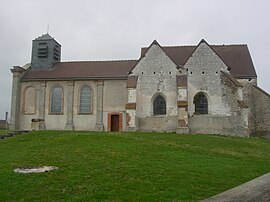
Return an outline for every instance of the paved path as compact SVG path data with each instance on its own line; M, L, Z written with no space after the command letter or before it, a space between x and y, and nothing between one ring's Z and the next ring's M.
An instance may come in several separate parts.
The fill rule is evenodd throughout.
M270 173L268 173L251 181L250 181L239 186L224 192L209 198L205 200L202 201L205 202L270 202Z

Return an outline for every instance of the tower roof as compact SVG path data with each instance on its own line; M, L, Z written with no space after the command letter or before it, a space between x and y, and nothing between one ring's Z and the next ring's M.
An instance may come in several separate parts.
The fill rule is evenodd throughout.
M45 34L43 34L43 35L36 38L35 40L46 40L55 39L52 37L47 33Z

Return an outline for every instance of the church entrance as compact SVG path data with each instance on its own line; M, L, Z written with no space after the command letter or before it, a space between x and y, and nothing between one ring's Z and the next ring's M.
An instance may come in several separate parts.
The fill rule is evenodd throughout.
M119 115L112 115L111 118L111 131L119 131Z
M109 113L108 116L108 131L122 131L122 113L117 113L117 112L115 113Z

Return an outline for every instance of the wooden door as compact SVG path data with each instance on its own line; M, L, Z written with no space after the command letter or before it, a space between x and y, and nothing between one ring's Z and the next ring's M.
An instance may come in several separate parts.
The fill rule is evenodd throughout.
M119 131L119 115L111 115L111 131Z

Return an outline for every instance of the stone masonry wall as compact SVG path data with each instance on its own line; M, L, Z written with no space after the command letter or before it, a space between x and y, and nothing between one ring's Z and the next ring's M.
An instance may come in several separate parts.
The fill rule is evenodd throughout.
M239 107L237 101L242 99L242 89L234 84L230 79L225 76L226 73L230 74L226 65L206 43L201 43L192 56L186 63L185 67L188 71L188 102L189 124L190 133L208 133L234 135L248 136L249 134L246 109L242 110ZM195 106L193 102L194 97L198 92L202 92L206 95L208 102L208 114L195 115Z
M189 120L190 133L201 134L219 134L223 135L240 136L249 136L249 130L246 125L246 122L244 118L247 114L245 113L234 116L211 116L207 115L199 116L201 115L190 117Z
M260 136L265 134L269 134L270 132L270 96L269 94L258 87L250 84L248 84L244 86L243 95L244 99L248 104L251 111L250 119L250 123L252 131L252 135Z
M125 106L128 100L128 95L126 87L127 81L125 80L105 80L104 82L104 86L103 107L103 118L104 130L107 131L109 126L108 125L108 114L111 113L121 113L123 118L122 121L122 130L125 130L126 125L125 116L125 110L126 112Z
M193 99L195 95L199 92L203 92L207 95L208 99L208 108L209 114L214 115L230 115L230 106L224 104L222 97L222 88L223 86L220 79L221 70L228 73L227 67L228 68L206 43L201 43L192 56L186 63L185 67L188 71L188 106L188 112L191 117L195 111L195 107L193 103Z
M177 107L177 94L176 77L179 73L176 66L172 61L165 53L162 49L158 44L153 43L150 47L146 54L139 62L133 71L134 75L138 76L136 91L136 101L137 109L136 114L138 126L137 125L138 130L149 131L176 131L177 125L178 108ZM164 97L166 101L166 115L153 115L153 102L157 95L160 95Z
M238 104L238 100L242 100L242 87L239 87L235 86L233 82L223 74L221 74L221 81L222 103L228 110L226 113L226 115L230 115L228 116L234 115L232 116L237 115L240 113L241 109L240 109Z

